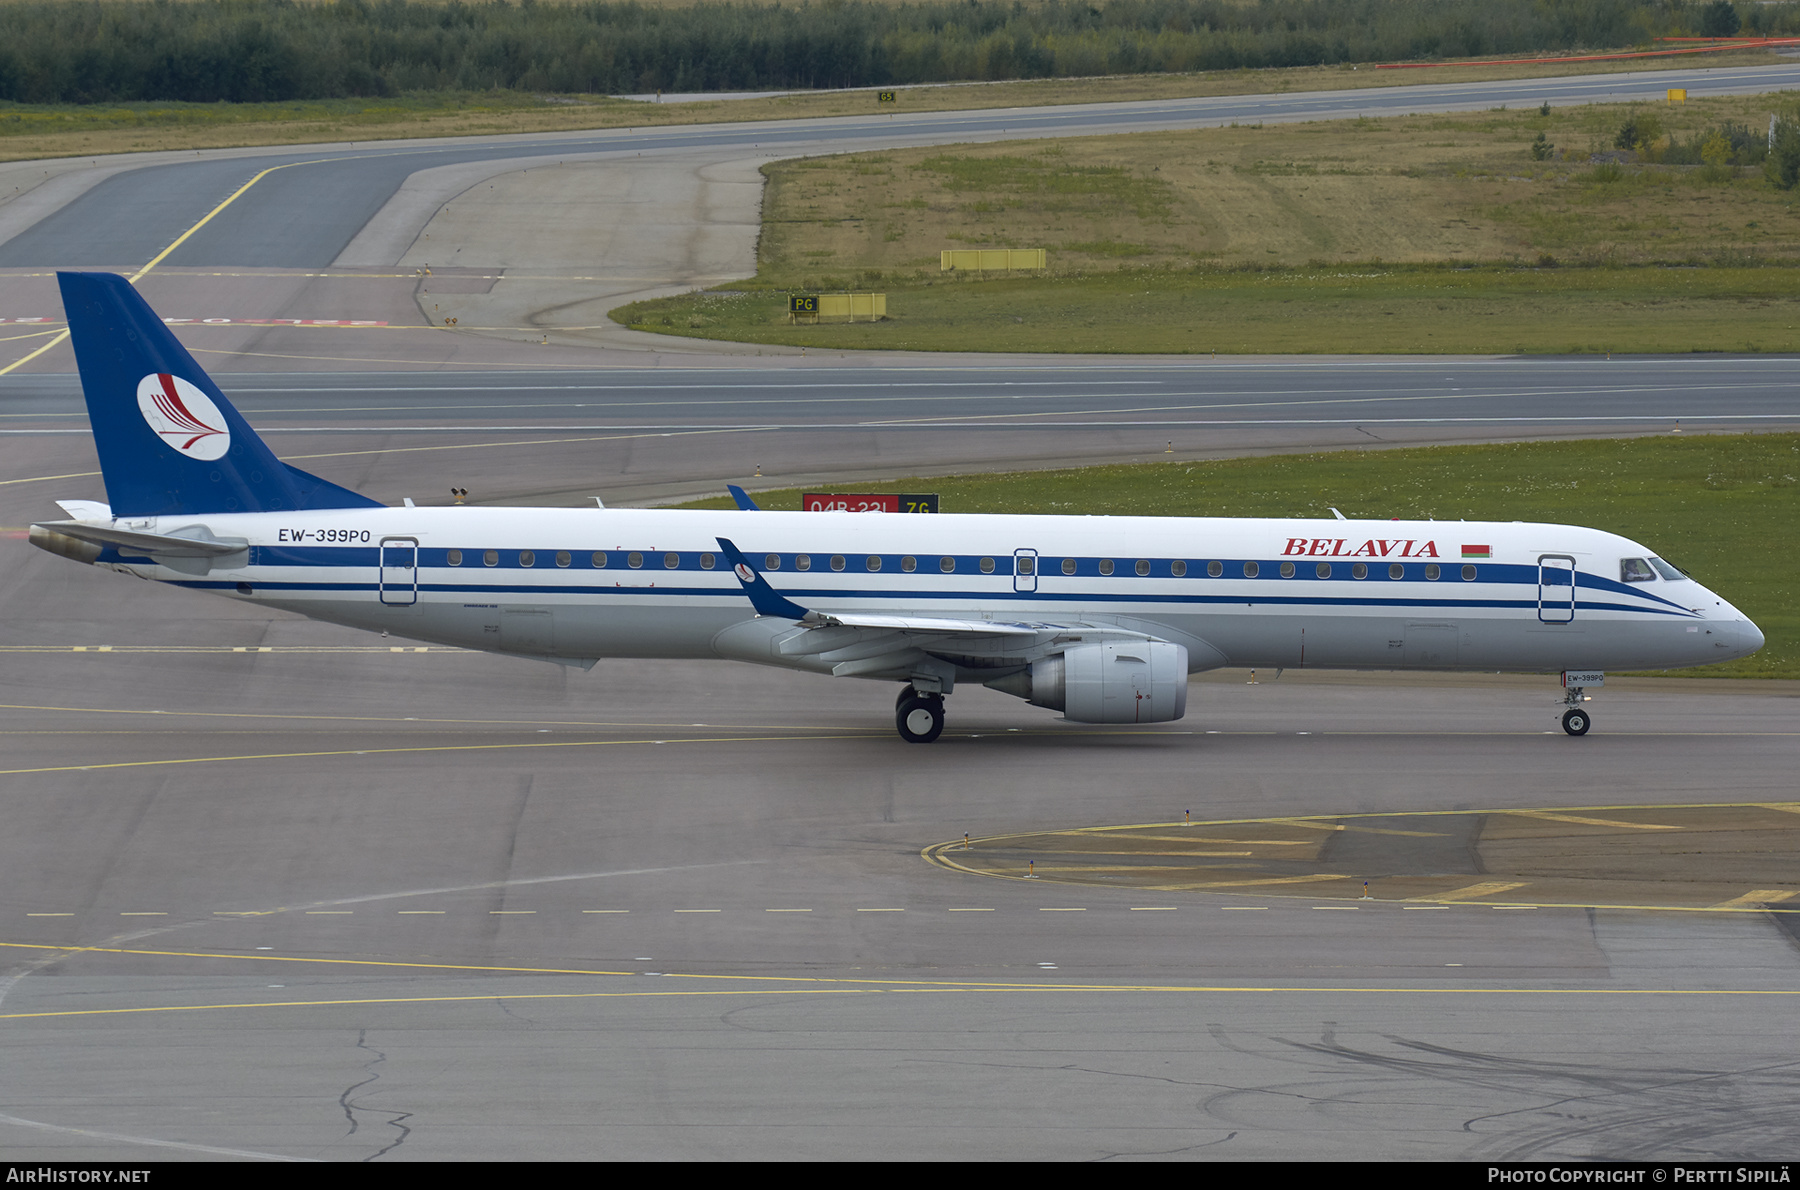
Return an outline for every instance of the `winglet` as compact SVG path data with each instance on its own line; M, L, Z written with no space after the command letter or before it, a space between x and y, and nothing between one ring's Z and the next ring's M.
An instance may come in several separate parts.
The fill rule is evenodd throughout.
M808 610L783 597L772 589L745 556L730 540L721 537L716 539L727 558L733 565L733 571L759 615L799 620L805 619L809 614Z
M760 511L759 507L747 493L739 486L732 484L727 484L727 489L739 510L750 511Z

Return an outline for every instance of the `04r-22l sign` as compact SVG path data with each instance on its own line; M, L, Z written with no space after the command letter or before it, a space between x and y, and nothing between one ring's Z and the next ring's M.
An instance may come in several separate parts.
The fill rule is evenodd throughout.
M802 511L838 511L904 513L936 513L940 510L938 494L865 494L843 493L803 493L802 500Z

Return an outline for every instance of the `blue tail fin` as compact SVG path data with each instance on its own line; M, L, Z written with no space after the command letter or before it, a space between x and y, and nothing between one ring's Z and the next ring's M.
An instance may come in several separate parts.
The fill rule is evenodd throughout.
M115 517L380 507L379 503L279 461L125 278L111 273L58 273L58 278L110 505Z

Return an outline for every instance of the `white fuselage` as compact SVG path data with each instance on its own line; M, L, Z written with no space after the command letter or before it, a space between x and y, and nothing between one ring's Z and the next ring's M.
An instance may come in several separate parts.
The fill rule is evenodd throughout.
M248 551L178 569L111 546L98 561L114 569L413 639L579 663L603 657L726 658L829 672L830 662L779 652L794 624L757 616L718 544L732 539L781 596L828 615L873 612L1047 625L1040 638L952 661L979 681L1055 649L1071 624L1113 627L1186 646L1190 671L1232 666L1556 671L1683 667L1743 657L1761 647L1762 633L1728 602L1665 566L1627 582L1622 567L1653 552L1613 533L1555 524L1442 521L1379 521L445 507L121 518L115 526L166 535L201 525L216 538L248 540Z

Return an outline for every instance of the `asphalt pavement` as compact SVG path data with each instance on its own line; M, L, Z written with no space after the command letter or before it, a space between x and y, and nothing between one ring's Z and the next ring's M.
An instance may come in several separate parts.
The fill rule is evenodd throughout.
M1480 853L1419 824L1438 809L1529 823L1580 872L1593 831L1691 842L1667 807L1741 804L1794 813L1794 684L1665 679L1609 683L1587 738L1563 735L1553 680L1510 676L1215 672L1194 681L1186 720L1149 729L1081 727L987 689L956 692L944 739L920 748L895 738L889 688L725 663L604 662L592 672L385 639L84 568L29 547L22 527L103 492L64 346L0 378L0 814L0 1142L11 1161L716 1159L1719 1159L1785 1158L1796 1147L1795 884L1787 853L1740 846L1706 871L1716 904L1561 904L1568 883L1484 875ZM794 152L1384 112L1793 85L1786 67L1014 112L256 151L0 167L1 316L56 318L51 266L141 267L258 173L276 166L143 281L177 330L286 459L386 501L438 502L452 484L497 503L649 502L749 486L1087 462L1434 442L1785 428L1799 415L1791 359L1756 358L1167 360L741 355L617 334L543 344L516 329L565 300L575 312L740 267L756 211L743 163ZM1157 889L930 861L942 844L1119 826L1191 850L1219 822L1217 851L1285 846L1301 830L1368 832L1371 813L1397 816L1319 872L1284 875L1247 858L1232 887ZM639 198L592 242L644 242L615 269L500 258L548 250L453 209L485 177L513 207L567 191L572 176L521 160L649 161L612 193ZM512 336L431 329L423 266L401 263L430 235L491 258L431 277L514 318ZM1395 852L1449 866L1426 897L1382 887L1382 862ZM269 326L278 317L370 325Z

